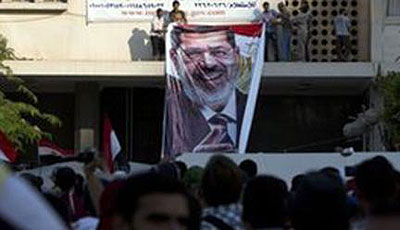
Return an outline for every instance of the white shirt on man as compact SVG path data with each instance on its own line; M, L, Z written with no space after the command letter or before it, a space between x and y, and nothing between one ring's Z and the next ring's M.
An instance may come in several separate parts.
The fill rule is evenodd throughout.
M335 17L334 21L336 34L338 36L349 36L350 20L347 16L343 15L338 15L340 16Z
M150 36L156 36L161 37L164 35L159 31L163 31L164 29L164 19L163 17L159 17L156 15L153 19L151 25L151 26Z

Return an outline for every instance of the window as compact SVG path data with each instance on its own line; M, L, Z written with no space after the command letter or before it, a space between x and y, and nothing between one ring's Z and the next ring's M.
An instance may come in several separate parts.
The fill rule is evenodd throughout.
M400 17L400 0L388 0L388 4L387 11L389 17Z

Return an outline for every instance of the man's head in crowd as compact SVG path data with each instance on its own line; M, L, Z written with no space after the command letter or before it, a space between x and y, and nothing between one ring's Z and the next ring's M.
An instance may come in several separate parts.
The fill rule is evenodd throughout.
M152 173L140 175L127 179L124 186L118 191L116 199L117 219L122 222L119 229L128 230L157 230L180 229L196 229L195 225L199 223L198 216L196 217L193 212L193 201L189 196L183 184L170 177Z
M75 186L76 182L76 174L74 170L68 167L57 168L54 174L54 184L61 189L62 192L67 192L69 191Z
M242 188L242 176L240 168L229 158L221 155L216 155L211 158L207 164L204 171L202 179L201 189L204 201L208 206L215 207L221 205L226 205L239 202L239 200Z
M173 1L172 7L173 5L173 10L178 10L180 5L180 2L178 1Z
M239 75L239 65L240 57L238 47L236 46L234 33L227 27L197 26L199 27L175 27L172 32L173 48L171 51L171 57L174 63L183 86L183 90L192 102L199 105L206 105L215 111L221 111L226 105L235 89L237 80Z
M258 176L248 182L245 189L243 197L243 220L248 229L280 228L284 228L288 213L287 208L288 189L286 184L283 180L270 176Z
M356 167L355 178L357 188L356 193L362 207L368 214L386 214L392 212L398 212L398 205L396 201L397 195L396 175L392 166L388 160L382 156L378 156L363 162Z
M291 181L291 187L290 191L293 193L296 192L303 180L305 176L304 174L299 174L295 176L294 176Z
M322 172L313 172L305 175L296 191L291 198L289 203L292 225L295 230L345 230L349 229L349 218L347 213L346 198L344 187L338 180Z
M250 159L246 159L239 164L239 168L245 173L248 178L251 178L256 176L257 174L257 163Z
M264 11L269 11L270 4L268 3L270 2L265 2L264 1L263 6Z

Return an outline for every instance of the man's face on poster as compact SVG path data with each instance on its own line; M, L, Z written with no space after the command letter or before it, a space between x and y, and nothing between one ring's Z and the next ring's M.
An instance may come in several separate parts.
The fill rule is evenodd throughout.
M227 103L235 88L236 81L239 74L239 51L229 42L227 30L202 33L182 33L180 36L181 43L179 49L182 62L177 69L182 81L185 92L192 101L201 105L205 104L215 111L221 111Z

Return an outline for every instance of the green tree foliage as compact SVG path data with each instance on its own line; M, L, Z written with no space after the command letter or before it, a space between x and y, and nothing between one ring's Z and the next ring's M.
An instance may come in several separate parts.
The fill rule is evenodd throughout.
M400 144L400 73L391 72L386 76L381 76L378 80L379 84L379 88L383 97L384 105L382 116L387 132L387 137L390 144L396 148L396 145Z
M60 126L61 122L58 118L53 115L41 112L35 105L39 102L34 93L24 85L24 81L20 78L13 75L11 68L3 62L7 60L16 60L18 59L14 53L14 50L8 46L8 41L4 36L0 35L0 68L1 72L0 79L0 129L8 138L15 147L19 150L23 150L24 144L32 144L49 134L41 130L38 124L43 124L43 122ZM12 91L22 95L27 100L21 101L14 101L7 97L7 92Z

